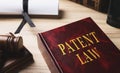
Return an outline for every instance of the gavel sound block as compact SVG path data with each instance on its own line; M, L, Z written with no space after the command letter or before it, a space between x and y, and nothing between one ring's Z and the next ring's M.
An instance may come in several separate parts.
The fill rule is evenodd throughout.
M26 67L34 62L32 54L27 50L28 49L23 46L23 40L21 36L16 37L12 35L0 35L0 73L16 73L20 71L22 69Z

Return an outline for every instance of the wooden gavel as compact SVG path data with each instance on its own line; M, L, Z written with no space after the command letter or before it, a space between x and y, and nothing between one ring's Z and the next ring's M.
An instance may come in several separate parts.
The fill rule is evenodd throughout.
M14 54L14 55L19 53L23 48L23 40L21 36L16 37L12 35L0 35L0 70L4 64L6 57L6 56L10 57L9 56Z

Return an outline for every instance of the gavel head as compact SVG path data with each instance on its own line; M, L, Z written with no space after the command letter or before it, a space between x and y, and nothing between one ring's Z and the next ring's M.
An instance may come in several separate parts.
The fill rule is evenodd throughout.
M9 36L6 42L7 42L7 43L6 47L7 45L6 51L13 53L15 52L16 53L20 51L22 49L23 45L23 41L22 37L13 37Z
M11 53L11 54L15 53L19 53L22 49L23 45L23 41L22 37L18 36L19 37L15 37L7 35L0 35L0 49L5 52L7 53Z
M15 57L13 58L20 57L21 57L24 52L23 53L24 49L22 36L21 38L20 36L16 37L11 35L0 35L0 70L4 65L6 60L10 58L11 58Z

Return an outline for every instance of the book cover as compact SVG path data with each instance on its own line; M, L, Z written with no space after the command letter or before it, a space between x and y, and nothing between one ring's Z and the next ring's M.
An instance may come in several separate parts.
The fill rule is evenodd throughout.
M51 73L120 73L120 51L106 35L97 25L90 17L83 19L69 24L64 26L53 29L45 32L39 33L38 34L38 42L39 48L45 59L47 64L49 67L51 71ZM42 46L41 44L43 44L43 48Z

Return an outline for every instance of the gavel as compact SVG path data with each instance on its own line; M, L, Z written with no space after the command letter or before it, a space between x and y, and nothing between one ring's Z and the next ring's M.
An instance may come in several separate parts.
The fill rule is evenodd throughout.
M18 54L22 51L20 50L23 50L23 40L21 36L16 37L12 34L10 35L0 35L0 70L4 65L5 61L7 57L15 55L14 56L17 54Z

